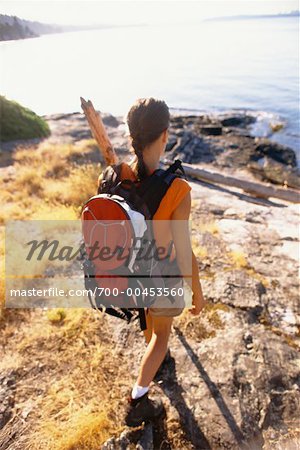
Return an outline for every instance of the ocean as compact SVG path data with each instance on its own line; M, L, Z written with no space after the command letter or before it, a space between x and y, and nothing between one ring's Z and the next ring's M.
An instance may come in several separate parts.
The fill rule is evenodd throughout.
M204 112L247 111L258 118L252 131L255 135L268 137L294 148L300 165L299 130L299 19L295 17L282 17L219 21L194 21L190 23L181 23L133 26L49 35L37 38L0 43L0 55L2 67L0 74L1 94L17 101L42 115L80 111L80 96L92 100L97 109L120 116L125 114L136 98L152 96L164 99L173 112L199 114ZM274 134L270 126L278 123L283 124L283 128Z

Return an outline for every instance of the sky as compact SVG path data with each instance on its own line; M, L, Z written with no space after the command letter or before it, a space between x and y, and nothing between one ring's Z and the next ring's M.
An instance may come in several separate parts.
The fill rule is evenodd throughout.
M83 0L79 1L69 0L40 0L30 1L22 0L16 1L11 0L7 1L0 1L0 13L17 16L24 19L40 21L46 23L52 23L70 25L117 24L160 23L176 23L199 20L211 17L227 16L245 14L275 14L299 9L299 0L237 0L233 1L227 0L196 0L192 1L186 0L182 1L162 0L164 1L144 0L129 1L125 0L112 0L108 1L96 0Z

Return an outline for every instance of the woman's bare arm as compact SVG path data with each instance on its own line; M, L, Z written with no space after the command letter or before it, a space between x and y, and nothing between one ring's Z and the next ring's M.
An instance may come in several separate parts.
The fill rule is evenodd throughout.
M186 281L192 290L193 296L193 309L190 311L195 315L199 314L205 304L199 277L199 272L197 260L192 249L190 237L189 223L189 219L191 208L191 196L190 191L183 199L172 215L172 223L171 221L173 239L176 252L176 257L180 270ZM192 270L192 279L183 275L191 275L191 268Z

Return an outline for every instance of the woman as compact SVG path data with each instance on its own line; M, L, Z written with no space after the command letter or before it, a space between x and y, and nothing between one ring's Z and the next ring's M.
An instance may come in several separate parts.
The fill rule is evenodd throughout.
M147 309L146 319L147 323L147 329L144 333L147 345L141 364L137 380L132 390L126 415L125 421L128 426L139 426L143 421L158 417L163 411L163 405L161 401L148 399L149 386L167 353L169 336L171 331L173 317L180 315L184 308L160 308L156 307ZM205 303L202 292L200 281L197 261L191 247L188 223L191 207L191 188L187 181L181 178L176 178L171 185L161 202L158 209L153 217L153 226L157 220L163 220L159 233L164 245L173 240L174 244L173 255L182 274L190 273L189 261L186 255L190 251L192 262L192 278L185 279L192 289L193 307L190 312L195 315L199 314ZM138 180L141 180L150 175L159 167L159 161L165 150L168 139L168 131L170 119L169 110L165 102L152 98L138 99L128 112L127 122L133 149L136 156L131 166Z

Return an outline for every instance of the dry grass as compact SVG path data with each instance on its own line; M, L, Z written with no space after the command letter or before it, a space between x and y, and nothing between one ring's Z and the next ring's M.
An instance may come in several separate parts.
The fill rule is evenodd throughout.
M75 207L80 208L88 198L95 194L99 172L100 168L92 164L86 164L86 165L75 167L70 170L68 177L60 180L52 179L47 181L44 191L44 196L47 201L54 204L61 203L64 205L71 205Z
M54 206L49 203L45 203L36 211L31 214L31 219L47 221L48 220L74 220L78 219L78 209L71 205L66 205Z
M16 415L21 414L30 426L20 437L17 432L14 440L22 439L24 450L98 450L104 441L121 430L118 426L118 408L115 400L109 399L112 367L117 367L113 354L112 344L102 342L99 331L105 329L105 318L85 309L59 309L61 310L35 311L33 319L24 323L22 333L15 335L14 341L10 341L11 325L3 329L3 339L7 349L6 359L1 361L0 366L2 374L11 367L17 372L21 370L22 375L18 381L18 386L15 396L15 405ZM18 357L9 358L10 353Z
M17 172L18 174L14 184L14 188L17 192L21 192L23 196L31 196L42 197L43 193L43 174L41 171L37 171L37 168L33 166L23 166L19 165Z
M277 327L273 325L270 317L266 310L259 315L259 321L265 328L278 336L282 337L285 342L291 347L299 351L300 349L299 343L298 339L300 335L300 327L298 328L299 330L295 337L285 332L280 328Z
M262 283L266 288L270 287L270 283L268 279L259 273L255 271L255 270L250 264L245 253L241 250L236 250L229 252L226 256L226 263L230 266L222 270L226 270L224 271L235 269L245 270L248 275L253 278Z
M237 268L242 268L249 267L249 265L246 256L244 252L240 250L235 250L228 253L233 265Z
M102 167L98 164L88 163L88 157L91 152L95 152L95 142L92 140L82 141L79 145L51 145L47 144L41 145L36 149L18 149L14 156L15 177L0 183L0 191L3 203L0 214L0 224L4 224L9 220L19 220L32 218L45 220L55 218L59 220L79 218L80 206L91 196L96 193L97 180ZM84 163L79 160L83 157L85 158Z
M39 400L39 414L36 418L33 432L30 438L30 448L61 450L70 450L79 448L83 450L95 450L115 431L115 425L108 416L109 409L107 403L107 383L106 366L102 364L106 352L92 334L97 333L97 324L88 312L81 310L50 310L45 314L50 324L44 323L45 330L42 341L47 347L48 352L53 352L47 362L51 374L51 365L56 364L60 366L50 378L45 377L47 389L45 397ZM34 333L32 334L23 348L23 353L30 349L34 354L37 350L33 344ZM43 375L38 379L43 381ZM39 335L40 345L42 339Z
M4 227L1 227L0 230L0 322L3 317L4 313L5 293L5 261L4 257L5 251L5 241L4 237L5 233Z
M97 147L96 142L92 139L81 141L75 144L61 144L59 145L46 143L40 144L37 149L33 148L32 149L22 148L18 149L13 159L18 163L24 165L33 165L38 168L41 164L46 166L46 173L51 174L51 170L59 164L63 166L67 169L70 162L75 162L84 155L87 156L98 148Z
M96 406L89 405L83 407L77 411L74 411L69 420L63 422L46 419L44 420L38 436L39 448L51 448L51 450L74 450L76 449L87 450L100 449L99 445L109 438L111 434L111 424L104 412L98 413ZM65 398L61 400L61 407L60 412L63 416L66 410L70 409L70 403L72 399L65 393ZM49 403L46 417L53 412L57 412L56 408L51 412L51 404L48 397ZM57 395L54 404L57 406ZM44 439L41 440L41 435L44 435Z
M298 450L300 441L300 432L299 419L295 418L296 419L287 420L285 424L285 429L279 428L281 427L268 429L264 432L264 441L263 450Z
M191 315L190 311L186 309L184 311L179 317L176 322L185 335L193 339L198 342L200 342L204 339L210 338L216 335L217 330L225 328L221 317L219 313L222 311L225 312L229 312L230 308L226 305L221 303L212 304L214 303L207 303L204 308L199 317Z
M270 281L265 277L259 273L255 271L252 267L248 268L247 269L247 273L248 275L262 283L265 288L269 288L270 286Z
M118 431L113 408L118 409L109 398L109 371L115 364L112 360L113 349L108 349L108 343L104 348L100 343L99 330L103 325L98 317L90 310L62 308L46 310L3 310L4 299L4 225L0 230L1 245L0 250L0 309L2 313L1 330L1 342L6 348L6 354L1 356L1 374L13 370L20 374L15 395L15 416L21 415L28 426L20 428L21 436L17 429L14 438L16 448L38 450L98 450L104 440ZM0 183L0 191L3 203L0 214L0 224L5 225L8 220L19 219L50 220L75 220L79 218L81 206L90 196L95 194L100 168L99 164L92 164L88 159L90 153L95 152L95 142L90 140L78 145L41 145L35 149L20 149L15 152L15 175L4 177Z
M208 252L206 247L205 247L199 243L199 238L196 236L192 236L191 240L192 244L193 251L197 259L198 259L201 261L205 260L208 256Z
M66 312L64 308L54 308L47 311L47 316L48 320L52 323L62 323L66 317Z
M202 234L206 232L215 235L219 234L219 230L217 222L213 220L214 221L201 222L200 220L198 227L199 232Z

